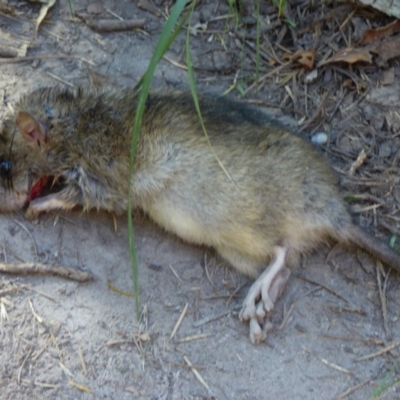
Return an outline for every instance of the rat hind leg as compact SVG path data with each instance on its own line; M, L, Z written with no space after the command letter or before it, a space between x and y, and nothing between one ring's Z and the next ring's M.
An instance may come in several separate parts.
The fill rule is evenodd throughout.
M285 261L289 246L285 245L283 246L275 246L273 253L274 257L266 269L252 285L244 301L242 310L239 315L240 321L249 321L250 331L250 340L254 343L259 343L266 339L267 315L274 307L274 303L280 295L290 275L290 270L285 267ZM255 272L257 265L251 263L250 261L234 251L226 249L218 249L222 256L232 263L233 266L241 272L249 274Z

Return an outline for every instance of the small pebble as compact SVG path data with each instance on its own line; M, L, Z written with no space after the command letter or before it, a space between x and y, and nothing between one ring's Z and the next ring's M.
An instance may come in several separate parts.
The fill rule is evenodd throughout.
M328 135L325 133L321 132L313 135L311 139L311 142L315 144L326 144L328 140Z
M315 81L318 77L318 71L319 70L315 69L313 70L307 74L304 80L305 83L311 83Z

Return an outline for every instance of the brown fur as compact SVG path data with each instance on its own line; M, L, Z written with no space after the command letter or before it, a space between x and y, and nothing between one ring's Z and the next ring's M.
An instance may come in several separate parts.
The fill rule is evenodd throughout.
M196 113L190 94L177 91L161 90L150 93L142 123L135 161L131 190L134 206L142 208L155 222L189 242L212 246L239 271L255 277L268 262L276 246L286 242L290 248L290 261L294 262L298 254L314 248L324 240L331 238L344 242L356 242L396 268L400 269L400 255L387 246L357 239L357 232L336 185L336 179L331 170L310 144L290 132L264 114L243 104L212 96L200 96L200 106L207 132L216 155L232 179L228 178L210 149ZM61 192L33 200L28 209L29 216L54 208L68 209L77 206L123 212L127 207L131 136L138 96L133 90L128 89L121 92L80 89L72 91L55 87L37 90L22 98L0 135L0 155L7 156L11 138L15 135L10 157L15 191L24 192L29 176L53 175L65 179L65 187ZM38 130L38 136L32 141L21 131Z

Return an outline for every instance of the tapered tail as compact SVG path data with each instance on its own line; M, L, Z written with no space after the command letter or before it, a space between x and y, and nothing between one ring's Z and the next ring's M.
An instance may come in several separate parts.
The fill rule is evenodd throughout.
M366 231L365 231L356 225L351 225L349 228L350 237L349 239L355 244L361 247L369 252L378 258L383 262L396 271L400 272L400 252L395 250L390 247L385 243Z

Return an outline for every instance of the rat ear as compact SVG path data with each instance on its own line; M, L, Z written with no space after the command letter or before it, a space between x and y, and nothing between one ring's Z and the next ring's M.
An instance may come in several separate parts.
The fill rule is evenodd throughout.
M29 113L24 111L20 111L17 116L16 120L16 124L19 130L22 134L25 139L29 141L32 145L40 147L47 142L49 136L48 129L41 123Z

